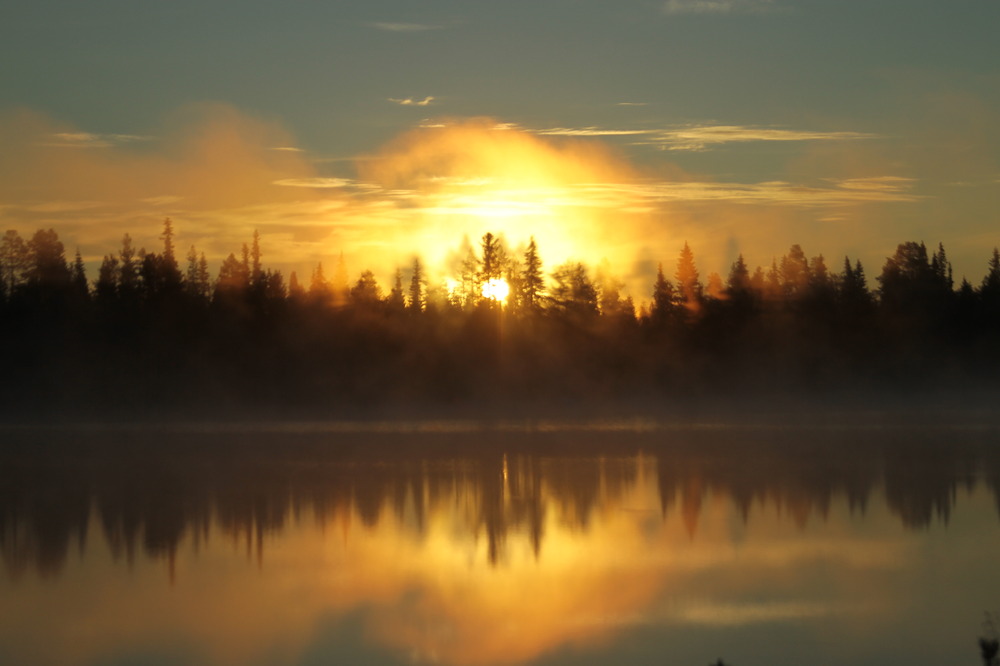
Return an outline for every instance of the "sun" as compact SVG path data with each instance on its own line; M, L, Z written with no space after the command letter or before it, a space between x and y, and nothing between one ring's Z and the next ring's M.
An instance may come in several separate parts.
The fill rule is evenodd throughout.
M501 303L506 302L510 292L509 284L504 279L498 278L493 278L485 282L482 287L482 296L486 299Z

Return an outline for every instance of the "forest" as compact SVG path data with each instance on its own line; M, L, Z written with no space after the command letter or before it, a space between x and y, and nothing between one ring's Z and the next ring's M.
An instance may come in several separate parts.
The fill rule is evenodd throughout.
M838 270L795 244L769 267L750 268L740 255L724 278L714 273L702 280L693 250L685 243L674 262L664 262L639 307L614 279L579 262L548 269L533 238L523 253L512 253L501 238L488 232L467 254L459 273L445 285L429 285L419 257L384 290L368 269L350 281L341 263L328 280L320 264L306 283L264 267L258 233L211 276L205 256L190 248L184 265L177 258L172 220L166 219L158 252L136 249L127 233L120 248L104 256L96 278L89 277L79 251L71 261L55 230L39 230L27 240L10 230L0 240L0 415L7 419L101 415L118 418L178 415L280 417L442 413L454 409L509 410L652 409L695 402L748 403L784 396L956 395L988 395L1000 388L1000 256L994 247L981 282L955 284L944 246L929 250L923 242L901 242L870 285L864 266L845 257Z

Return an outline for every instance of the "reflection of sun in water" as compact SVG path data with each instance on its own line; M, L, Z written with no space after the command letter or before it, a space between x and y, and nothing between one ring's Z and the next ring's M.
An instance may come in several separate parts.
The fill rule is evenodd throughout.
M493 278L484 283L482 289L483 298L502 303L506 301L509 295L510 288L506 280L499 278Z

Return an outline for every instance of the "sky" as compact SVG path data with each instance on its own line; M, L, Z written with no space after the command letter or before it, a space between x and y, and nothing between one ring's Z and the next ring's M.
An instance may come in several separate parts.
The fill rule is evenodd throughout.
M0 10L0 225L27 235L51 227L93 267L129 233L139 245L157 251L163 218L173 219L180 255L193 245L215 264L260 230L265 265L304 276L320 261L329 269L342 255L352 275L371 267L385 286L395 269L419 255L442 282L486 230L501 235L515 255L535 236L547 270L569 259L606 268L639 300L647 297L658 262L671 274L682 244L690 242L703 277L714 271L725 275L738 254L765 268L794 243L838 269L846 256L863 261L871 284L901 241L943 242L959 279L982 280L992 248L1000 243L1000 1L846 0L578 0L264 1L10 0Z

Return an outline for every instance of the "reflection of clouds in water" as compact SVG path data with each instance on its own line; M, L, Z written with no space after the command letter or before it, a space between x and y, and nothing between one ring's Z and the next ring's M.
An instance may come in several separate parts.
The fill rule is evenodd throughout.
M840 608L820 602L778 602L771 601L760 603L693 603L690 607L680 610L677 615L680 621L694 624L717 625L742 625L758 623L811 618L821 618L837 613L849 612L847 608Z

